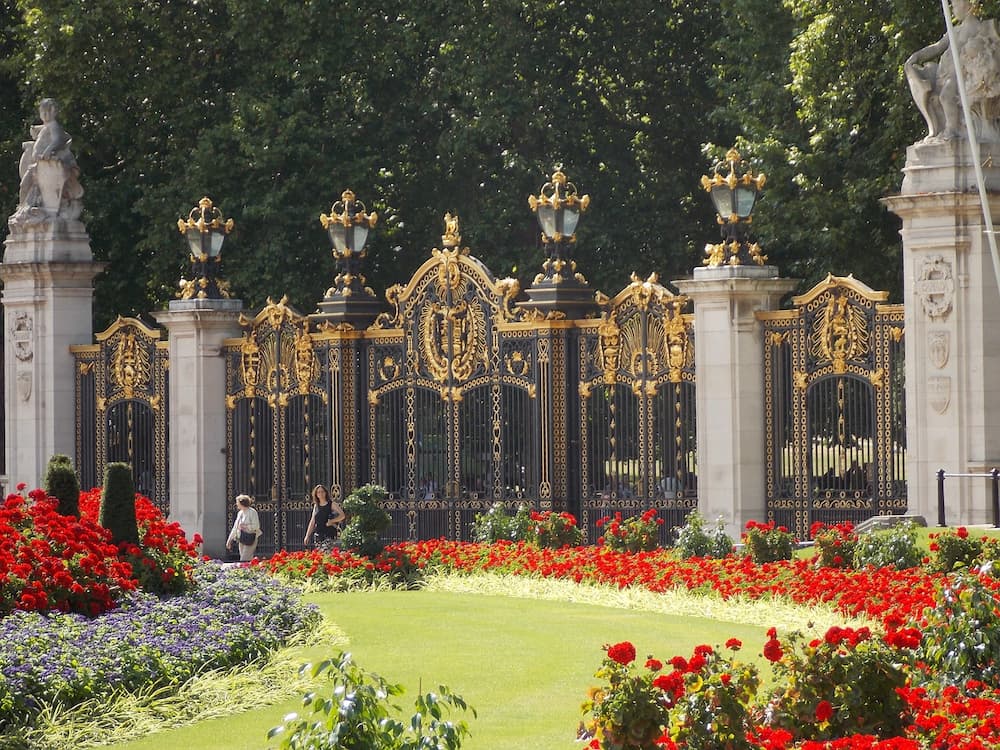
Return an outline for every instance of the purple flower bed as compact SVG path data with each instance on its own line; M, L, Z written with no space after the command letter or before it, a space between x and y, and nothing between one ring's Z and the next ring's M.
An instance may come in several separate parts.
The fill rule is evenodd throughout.
M0 730L4 733L28 724L41 704L61 703L69 705L122 690L131 691L148 687L177 686L204 670L250 663L283 646L293 635L314 625L320 617L317 607L302 603L299 591L276 580L259 570L200 565L195 573L196 587L186 595L165 599L142 593L128 594L119 608L92 620L81 615L16 611L0 620Z

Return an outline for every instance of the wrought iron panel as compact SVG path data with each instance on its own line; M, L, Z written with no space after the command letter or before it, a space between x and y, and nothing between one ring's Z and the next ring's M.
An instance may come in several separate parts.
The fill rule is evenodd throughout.
M497 281L466 249L435 250L406 286L394 286L386 295L395 311L383 314L363 336L367 350L368 410L366 441L370 451L370 471L365 480L384 486L390 494L385 506L393 518L392 539L416 539L443 536L454 539L469 539L475 515L488 509L495 500L536 499L540 493L537 385L536 337L522 325L522 314L511 306L519 290L516 280Z
M137 319L119 317L109 328L95 336L98 344L70 347L76 361L76 410L77 414L76 463L82 487L88 488L101 485L107 462L120 461L131 465L136 491L150 498L165 514L169 510L168 419L168 354L165 342L160 342L161 331L150 328Z
M579 436L581 476L581 525L591 542L599 535L597 520L617 512L626 518L656 507L664 521L661 541L666 542L671 529L681 524L686 514L697 505L697 469L693 319L682 312L689 301L658 284L655 275L644 281L633 276L633 282L612 299L603 299L603 317L579 336Z
M235 513L230 500L241 492L253 497L265 532L258 546L258 554L267 555L278 549L300 549L311 510L310 491L315 484L331 485L333 477L332 445L341 443L331 412L331 344L305 317L286 306L285 300L269 303L255 318L240 317L244 332L242 338L225 342L227 423L227 520L233 524Z
M902 513L907 508L904 476L905 444L902 306L883 304L887 294L874 291L855 279L830 276L807 293L795 298L793 310L758 314L764 326L765 400L768 518L793 530L798 537L807 539L812 523L859 522L874 515Z

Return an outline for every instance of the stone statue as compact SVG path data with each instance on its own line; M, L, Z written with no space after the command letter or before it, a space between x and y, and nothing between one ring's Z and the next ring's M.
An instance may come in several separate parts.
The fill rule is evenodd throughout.
M46 98L40 102L39 109L41 124L32 126L31 133L34 140L23 142L23 150L19 165L20 185L18 208L8 221L11 229L43 224L57 219L76 220L81 212L83 190L79 182L79 169L70 148L72 140L57 120L58 108L55 100Z
M1000 142L1000 40L994 20L982 20L974 13L969 0L952 0L951 4L956 18L955 33L970 109L978 138L983 142ZM913 53L903 65L913 97L927 124L929 133L924 141L939 141L966 137L966 133L956 72L950 47L950 37L946 33L940 40Z

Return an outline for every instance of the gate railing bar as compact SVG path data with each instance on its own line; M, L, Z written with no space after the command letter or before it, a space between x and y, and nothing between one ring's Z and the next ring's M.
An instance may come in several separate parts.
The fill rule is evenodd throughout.
M936 471L937 485L938 526L943 527L947 525L945 519L945 496L944 483L946 477L959 478L991 478L991 501L993 524L994 528L1000 528L1000 468L993 468L989 473L948 473L943 469Z

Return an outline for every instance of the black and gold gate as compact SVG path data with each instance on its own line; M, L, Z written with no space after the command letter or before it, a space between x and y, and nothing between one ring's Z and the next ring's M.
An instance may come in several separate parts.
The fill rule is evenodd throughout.
M813 522L861 521L872 516L902 513L906 510L905 457L903 306L883 304L888 294L874 291L851 277L830 277L793 301L795 309L757 314L764 327L767 482L766 487L769 518L793 530L799 538L806 538Z
M548 362L536 328L514 304L520 285L513 279L495 280L486 267L446 235L442 244L404 286L393 286L386 295L394 310L381 315L363 335L363 370L367 396L363 422L357 426L361 480L381 485L389 491L388 509L393 519L392 538L400 539L447 538L468 540L474 516L499 501L513 507L524 500L537 506L551 499L551 451L542 429L539 403L540 361Z
M287 306L284 299L277 303L271 301L253 320L242 316L243 337L225 342L226 364L227 444L226 468L228 498L243 493L253 497L265 531L257 554L267 555L277 549L300 547L311 510L310 489L315 483L331 484L332 426L331 422L329 349L317 337L308 320ZM230 506L228 522L232 523L234 511Z
M591 542L600 534L594 522L617 511L627 517L655 507L665 521L663 534L683 522L684 515L697 506L697 483L693 317L682 313L689 299L673 294L658 283L655 274L643 281L633 275L632 282L612 299L602 298L603 315L599 321L581 323L578 357L578 439L580 447L581 520Z
M107 330L95 336L97 344L70 346L75 362L76 444L76 465L82 488L89 489L102 484L105 466L110 462L123 462L131 465L136 491L148 497L166 514L169 509L168 435L168 354L166 342L160 340L160 331L148 327L136 319L119 317Z

